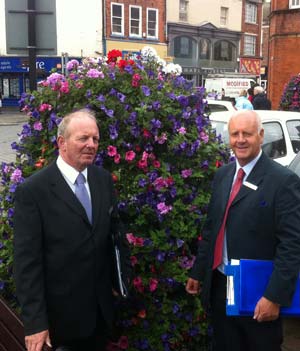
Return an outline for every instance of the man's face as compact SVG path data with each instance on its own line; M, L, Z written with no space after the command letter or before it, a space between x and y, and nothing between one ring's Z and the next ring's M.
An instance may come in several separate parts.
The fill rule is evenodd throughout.
M99 140L99 131L97 125L93 119L87 117L83 119L81 118L75 118L71 120L65 137L60 136L58 139L58 143L60 154L64 160L66 162L71 166L77 170L80 171L84 170L87 166L93 163L98 148Z
M231 147L240 165L243 166L250 162L259 154L263 140L264 134L264 130L262 129L258 132L258 124L254 112L244 111L231 118L228 128L229 130L229 139Z

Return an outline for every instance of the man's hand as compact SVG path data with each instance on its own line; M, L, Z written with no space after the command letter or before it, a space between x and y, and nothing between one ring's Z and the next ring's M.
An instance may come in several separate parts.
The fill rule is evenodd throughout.
M199 281L192 278L189 278L186 285L186 291L190 294L194 295L199 294L201 290L200 283Z
M49 335L49 331L47 330L45 330L38 333L26 336L25 337L25 344L28 351L41 351L43 347L44 344L48 344L46 345L51 346Z
M255 308L253 319L255 319L259 322L263 322L276 320L279 316L280 309L280 305L269 300L264 297L262 297L258 302Z

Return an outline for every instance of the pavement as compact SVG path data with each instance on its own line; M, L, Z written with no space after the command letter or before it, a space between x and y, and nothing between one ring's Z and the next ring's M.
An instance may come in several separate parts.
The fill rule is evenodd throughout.
M0 163L3 162L9 163L15 161L15 151L11 147L11 143L18 140L19 136L18 135L22 130L22 125L26 123L28 119L28 117L24 112L20 112L18 108L13 108L2 108L0 115Z
M19 112L18 108L2 108L0 115L0 162L13 162L15 159L15 151L11 149L10 144L14 141L18 140L18 133L20 133L22 129L22 125L26 123L29 117L23 112ZM300 318L290 318L285 318L283 323L284 327L284 336L285 340L281 351L300 351Z

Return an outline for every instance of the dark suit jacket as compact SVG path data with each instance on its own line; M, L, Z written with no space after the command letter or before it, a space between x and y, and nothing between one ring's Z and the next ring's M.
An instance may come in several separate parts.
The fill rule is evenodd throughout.
M65 340L89 336L95 328L98 305L108 325L112 325L113 315L112 278L111 257L112 253L111 242L111 216L116 204L111 175L103 169L95 166L88 167L88 180L92 199L93 225L89 223L84 209L64 179L55 162L51 165L30 177L17 188L15 203L14 234L14 268L17 296L21 305L21 313L27 335L47 329L56 340Z
M232 204L227 220L226 232L228 256L229 259L262 259L274 261L274 270L264 294L266 298L287 307L291 302L300 265L300 178L262 153L262 155L246 180L257 186L257 191L243 185ZM192 278L202 281L203 285L202 294L202 302L206 308L209 304L214 249L217 235L222 222L236 167L234 162L218 169L213 184L213 191L208 211L207 219L202 234L203 238L199 243L198 253L190 275Z

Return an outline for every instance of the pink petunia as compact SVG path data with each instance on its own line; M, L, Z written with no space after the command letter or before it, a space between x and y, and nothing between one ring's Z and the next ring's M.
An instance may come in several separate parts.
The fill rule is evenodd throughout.
M144 285L143 285L141 277L135 277L133 280L133 284L135 288L138 292L143 293L144 291Z
M156 279L150 278L149 287L150 291L152 292L156 290L158 285L158 280Z
M157 204L157 208L160 213L161 214L163 215L168 213L168 212L172 210L172 206L171 205L169 206L164 203L166 202L162 202Z
M177 129L178 133L183 135L186 134L186 129L183 127L179 127L181 128Z
M129 161L133 161L136 155L136 154L135 152L131 150L131 151L126 152L125 156L125 160L131 162Z
M143 159L142 159L140 161L139 159L137 166L139 167L137 168L143 169L147 167L147 160Z
M110 145L107 147L108 153L108 154L110 157L114 157L117 153L117 148L114 146Z
M99 71L96 69L92 69L94 68L90 69L89 70L86 74L87 77L92 78L102 78L103 80L104 76L103 72Z
M52 105L44 103L40 105L39 108L39 112L43 112L48 110L49 111L53 110L52 109Z
M132 256L130 257L131 265L134 266L138 263L138 260L136 256Z
M61 92L66 94L69 93L70 89L69 90L69 85L67 81L63 82L62 82L60 89L60 93Z
M33 126L34 130L41 131L43 128L42 123L40 121L36 121Z
M114 157L114 163L119 164L121 159L121 156L118 152Z
M187 178L191 176L192 174L192 169L184 169L186 170L182 170L181 173L182 178Z
M129 345L128 341L128 337L126 336L121 336L119 340L118 345L121 348L119 349L125 350L127 349Z
M153 167L156 168L160 168L161 165L159 161L155 160L152 162Z

